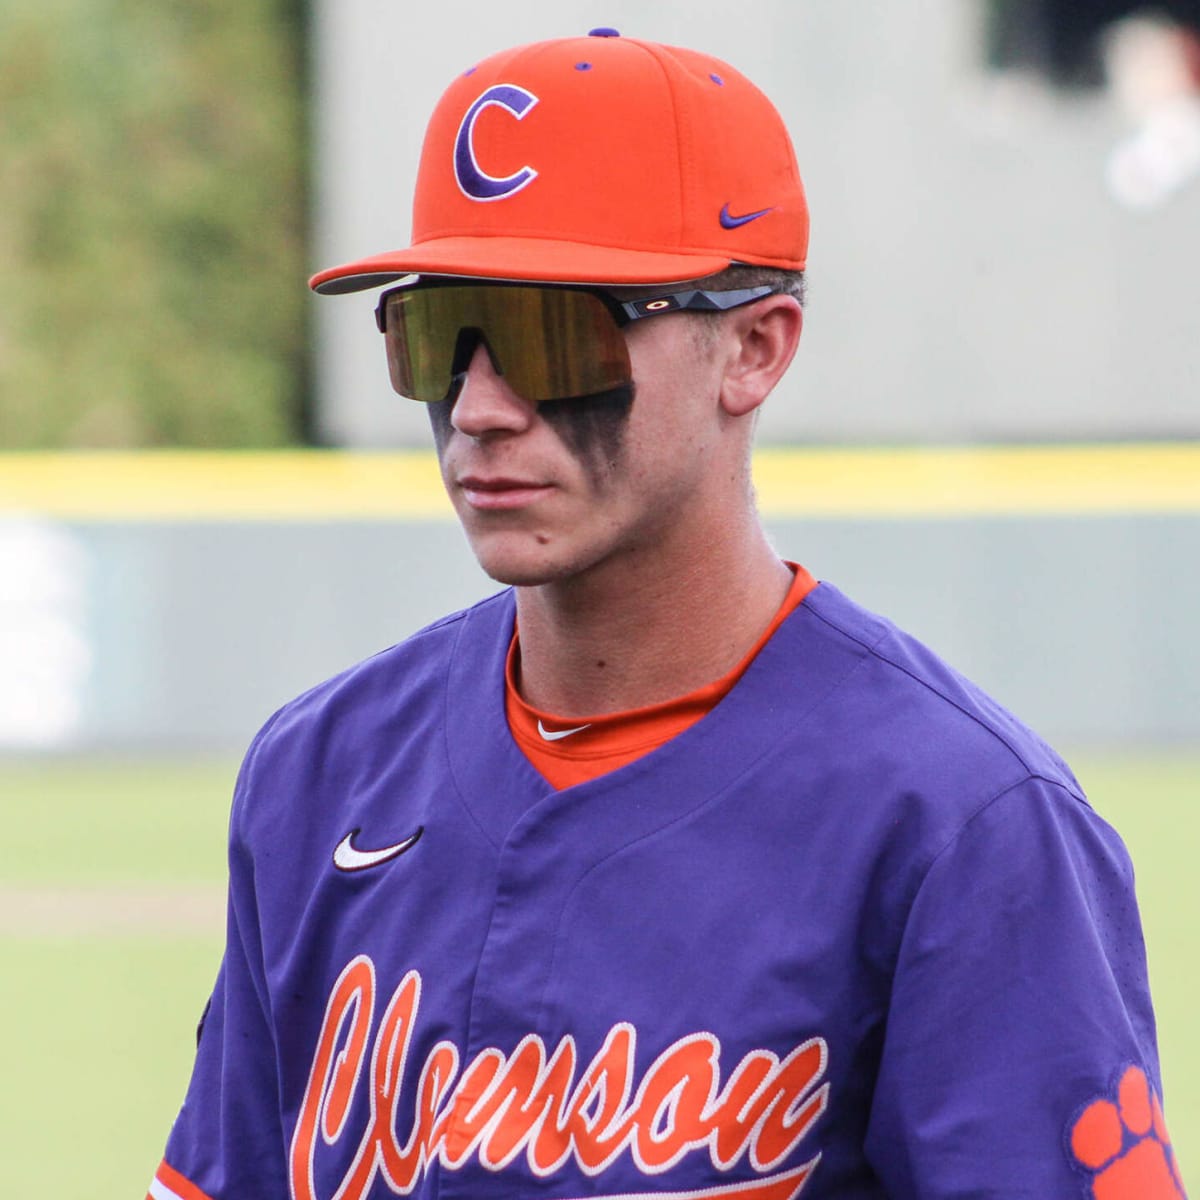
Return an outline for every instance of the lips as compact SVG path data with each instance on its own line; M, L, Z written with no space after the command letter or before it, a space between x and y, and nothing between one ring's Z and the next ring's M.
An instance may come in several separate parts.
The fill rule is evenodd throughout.
M552 486L539 481L515 477L466 475L457 479L457 485L468 504L479 510L503 511L522 508L533 503L547 495L553 490Z

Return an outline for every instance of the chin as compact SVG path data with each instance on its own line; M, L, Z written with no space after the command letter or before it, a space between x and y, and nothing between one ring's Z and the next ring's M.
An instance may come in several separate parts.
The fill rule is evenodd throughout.
M550 546L531 544L524 538L521 545L496 544L491 538L472 542L472 549L482 570L496 582L515 587L533 587L563 580L579 574L586 565L554 552Z
M482 564L485 572L493 581L510 587L523 588L536 587L553 581L555 576L533 570L492 568Z
M544 553L536 554L518 552L511 549L473 544L472 549L481 568L492 580L506 585L520 587L533 586L548 582L559 574Z

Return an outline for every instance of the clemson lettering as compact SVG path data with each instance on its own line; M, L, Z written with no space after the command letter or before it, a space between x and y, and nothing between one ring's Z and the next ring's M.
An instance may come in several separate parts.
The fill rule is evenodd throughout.
M565 1035L550 1053L539 1034L527 1034L509 1054L488 1047L460 1068L459 1050L443 1040L429 1050L411 1094L403 1085L421 997L421 974L410 970L394 991L376 1028L370 1054L369 1117L353 1159L331 1200L364 1200L378 1173L395 1195L410 1195L433 1160L454 1171L473 1159L490 1171L502 1171L523 1153L531 1171L545 1178L571 1161L588 1176L599 1175L626 1150L641 1173L652 1176L669 1170L691 1153L706 1150L715 1168L727 1172L747 1155L754 1170L762 1175L780 1168L810 1132L828 1105L827 1046L820 1037L804 1042L782 1059L762 1048L745 1054L722 1084L720 1039L708 1033L694 1033L672 1044L635 1080L637 1030L627 1022L613 1025L595 1056L580 1069L575 1040ZM295 1200L318 1200L315 1181L319 1142L331 1147L347 1136L347 1116L365 1064L376 999L375 967L369 956L359 955L344 968L331 990L290 1149L290 1181ZM768 1179L730 1185L687 1195L757 1197L786 1200L797 1195L819 1161L819 1153L801 1166ZM402 1118L411 1115L406 1139L402 1134Z

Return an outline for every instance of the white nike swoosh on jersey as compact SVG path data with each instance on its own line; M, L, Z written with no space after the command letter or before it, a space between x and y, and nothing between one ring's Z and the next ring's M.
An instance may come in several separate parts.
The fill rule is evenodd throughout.
M549 731L545 729L540 719L537 721L537 728L540 736L547 741L556 741L565 738L582 731L590 727L590 723L564 730L556 731Z
M378 865L403 854L415 844L423 833L423 825L406 839L388 846L372 850L361 850L354 846L353 841L361 830L357 828L351 831L336 847L333 854L334 866L343 871L358 871Z

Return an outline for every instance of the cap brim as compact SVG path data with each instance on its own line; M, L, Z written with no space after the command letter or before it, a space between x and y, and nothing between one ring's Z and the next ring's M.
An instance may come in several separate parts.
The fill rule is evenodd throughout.
M561 283L631 284L676 282L704 277L730 266L730 259L714 252L668 253L529 238L460 236L429 240L411 248L382 254L325 270L311 277L310 288L323 295L342 294L385 285L412 274L426 274ZM781 261L772 265L784 267L791 265Z

